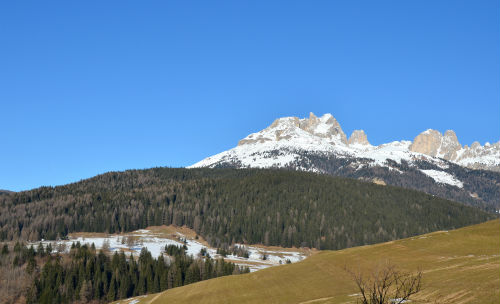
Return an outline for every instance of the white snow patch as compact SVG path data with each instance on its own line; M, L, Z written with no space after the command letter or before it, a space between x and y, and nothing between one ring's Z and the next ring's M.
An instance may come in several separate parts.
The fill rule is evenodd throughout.
M452 175L448 173L443 171L433 170L421 170L423 173L429 176L439 183L447 184L461 188L463 188L463 183Z
M131 252L134 256L138 256L143 248L147 249L155 259L163 254L166 245L175 245L180 247L186 245L187 249L186 253L195 257L199 254L202 248L205 248L211 257L216 258L222 257L214 248L208 247L193 239L189 239L177 231L178 241L163 237L159 237L150 231L142 229L127 234L119 235L111 235L100 237L74 237L67 240L51 241L41 241L45 245L51 243L55 253L62 243L65 248L66 254L70 250L72 243L80 242L82 244L94 244L97 250L102 249L105 242L109 243L109 249L111 253L120 251ZM308 257L300 251L286 250L280 251L264 249L259 247L245 245L249 253L249 258L245 258L232 255L227 255L226 259L230 260L241 266L248 266L252 272L262 269L287 263L287 258L292 264ZM135 243L129 244L125 241L128 236L136 238ZM263 253L267 256L267 260L262 260ZM240 243L235 245L241 246ZM186 241L184 243L181 239Z
M404 303L411 302L411 300L403 300L403 298L394 298L396 299L391 299L390 302L393 303Z

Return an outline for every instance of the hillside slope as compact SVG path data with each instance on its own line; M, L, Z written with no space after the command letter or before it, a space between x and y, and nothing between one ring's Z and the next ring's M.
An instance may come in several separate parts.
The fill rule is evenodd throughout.
M154 168L147 170L136 170L109 173L76 183L54 188L45 187L15 194L5 199L0 198L0 239L52 239L73 232L127 232L151 226L167 225L186 226L193 229L215 247L223 247L235 243L278 245L284 247L314 247L320 249L338 249L387 241L444 229L452 229L486 221L496 217L481 210L419 192L391 186L381 186L356 180L309 173L283 170L187 169Z
M355 269L369 269L380 263L389 261L404 270L414 271L418 268L423 269L423 280L424 288L413 303L489 303L497 303L500 295L500 279L498 275L500 268L500 222L497 220L452 231L443 231L397 241L336 251L324 251L299 263L271 268L250 274L210 280L179 288L172 289L160 294L152 295L139 299L139 303L163 304L168 303L313 303L354 303L356 297L352 295L358 292L353 282L342 268L346 266ZM119 303L128 303L129 299Z

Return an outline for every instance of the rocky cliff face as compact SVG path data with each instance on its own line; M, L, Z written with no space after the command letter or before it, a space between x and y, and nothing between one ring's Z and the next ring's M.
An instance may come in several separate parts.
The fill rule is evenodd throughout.
M348 144L351 145L360 145L369 146L370 144L368 140L367 141L367 136L363 130L354 130L350 137L349 136Z
M429 129L422 133L417 136L409 147L410 151L421 153L432 156L436 156L441 145L442 135L438 131Z
M267 128L259 132L251 134L245 138L239 141L238 146L273 141L277 142L285 140L294 141L299 141L302 139L307 139L309 140L315 137L327 140L331 142L331 144L347 144L347 140L346 136L337 120L330 114L326 114L320 117L319 118L312 113L310 113L309 118L300 119L297 117L286 117L277 119Z
M425 154L434 157L440 158L474 169L484 169L496 171L500 171L500 142L492 145L488 143L482 146L478 142L474 142L470 147L466 146L462 147L454 131L448 129L444 135L435 130L429 129L418 135L410 146L410 151Z
M458 139L454 131L450 130L447 130L441 140L440 153L438 156L444 159L453 161L456 160L457 156L457 152L462 149L461 145L458 141Z
M319 118L317 117L311 112L308 119L304 119L300 121L299 127L313 135L324 138L335 139L339 139L342 143L347 144L347 140L346 136L337 120L330 114L326 114Z

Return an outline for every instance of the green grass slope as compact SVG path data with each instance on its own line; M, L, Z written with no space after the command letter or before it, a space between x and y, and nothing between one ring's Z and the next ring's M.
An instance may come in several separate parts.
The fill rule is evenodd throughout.
M379 244L352 248L336 251L323 251L299 263L271 268L245 275L224 277L169 290L162 293L141 298L140 303L160 304L165 303L326 303L355 303L356 297L351 295L358 292L352 280L344 270L345 266L355 269L369 269L388 261L396 265L403 270L413 271L419 268L423 270L423 289L412 303L498 303L500 296L500 222L496 220L447 232L436 232L420 236Z

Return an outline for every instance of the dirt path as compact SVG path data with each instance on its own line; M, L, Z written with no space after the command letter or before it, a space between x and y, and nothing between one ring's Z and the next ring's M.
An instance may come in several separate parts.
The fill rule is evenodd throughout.
M146 304L151 304L162 295L162 293L158 293L157 295L150 300L145 303Z

